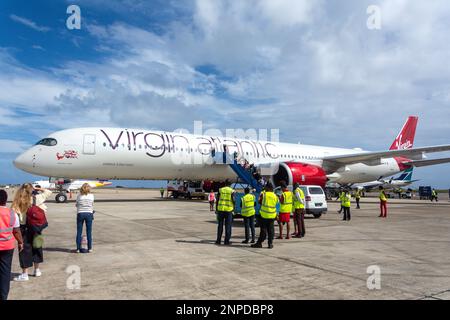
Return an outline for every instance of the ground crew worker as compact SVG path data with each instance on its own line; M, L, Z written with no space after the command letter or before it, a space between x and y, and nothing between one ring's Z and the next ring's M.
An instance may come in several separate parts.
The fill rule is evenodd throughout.
M360 209L360 202L362 191L361 189L357 188L355 193L356 205L357 203L356 209Z
M339 196L338 197L339 202L340 201L341 205L340 210L338 210L339 215L341 212L342 214L343 208L342 203L343 197L345 194L345 192L343 188L340 188Z
M224 224L225 224L225 236L224 245L230 245L231 234L232 230L232 216L234 208L234 195L235 191L230 187L230 180L225 180L225 186L219 189L218 198L216 203L216 207L218 224L217 239L215 243L220 246L222 237Z
M250 239L250 231L252 238L251 243L255 243L255 217L256 209L255 211L256 203L255 196L250 193L250 189L248 187L244 189L245 195L241 199L241 214L244 220L245 234L245 240L241 242L247 244Z
M431 200L430 198L431 202L434 200L437 202L438 202L438 196L437 192L434 188L432 189Z
M379 192L380 206L380 213L379 217L387 218L387 197L383 187L381 186L379 187L380 193Z
M11 268L15 243L17 240L19 251L23 251L23 240L21 234L19 217L13 210L6 207L7 198L7 194L5 190L0 190L0 300L7 300L10 288L11 274Z
M290 216L292 211L293 205L293 193L288 190L286 182L282 180L280 181L280 185L282 189L282 193L280 197L280 212L278 217L279 231L279 235L277 239L283 239L282 232L283 234L283 225L287 223L287 230L286 239L290 239Z
M258 241L250 247L257 248L262 248L262 244L268 236L268 248L273 249L274 228L274 222L276 218L277 214L276 206L279 202L278 198L273 191L273 187L272 183L268 182L265 187L265 191L261 193L259 200L260 205L261 203L260 212L260 233Z
M163 198L164 194L164 190L165 190L161 185L160 190L161 198Z
M350 221L351 219L350 209L351 205L351 195L350 191L346 190L348 191L344 191L341 202L341 205L343 209L344 214L343 217L343 221Z
M305 198L303 190L299 187L299 183L295 183L294 186L294 195L293 199L294 215L294 222L295 230L294 237L300 238L305 236L304 212L305 208Z

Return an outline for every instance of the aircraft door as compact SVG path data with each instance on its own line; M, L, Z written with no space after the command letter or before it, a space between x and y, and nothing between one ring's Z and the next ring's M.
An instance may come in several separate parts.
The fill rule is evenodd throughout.
M96 135L90 134L86 134L84 135L83 148L83 154L94 155L95 153L95 147Z

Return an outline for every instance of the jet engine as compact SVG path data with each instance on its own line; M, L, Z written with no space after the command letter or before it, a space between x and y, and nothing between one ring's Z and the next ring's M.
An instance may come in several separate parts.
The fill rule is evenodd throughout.
M324 188L327 181L327 177L325 171L320 167L315 165L302 163L287 162L285 163L280 163L278 170L275 174L272 175L272 181L275 186L279 186L282 180L286 181L290 186L297 182L301 185L316 185L320 186Z

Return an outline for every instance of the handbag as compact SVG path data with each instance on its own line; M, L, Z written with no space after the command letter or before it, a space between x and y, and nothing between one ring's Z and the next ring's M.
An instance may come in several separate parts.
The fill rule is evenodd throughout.
M33 248L38 249L43 247L44 242L44 238L42 234L36 234L33 239L32 246Z

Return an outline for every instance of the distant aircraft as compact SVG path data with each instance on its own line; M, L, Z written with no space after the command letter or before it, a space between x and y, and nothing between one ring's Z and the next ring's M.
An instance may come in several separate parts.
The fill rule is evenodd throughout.
M88 183L91 188L96 188L108 186L112 184L111 182L107 181L100 181L78 180L65 180L60 184L56 182L58 181L52 182L49 180L40 180L32 183L33 186L39 185L43 188L51 190L63 190L69 192L77 190L81 188L84 183Z
M410 169L405 170L401 175L396 178L386 179L381 179L365 183L352 184L354 185L350 186L354 189L361 189L363 188L367 190L381 186L384 188L389 189L401 188L409 185L419 180L412 180L413 168L408 168Z
M283 143L278 142L169 132L119 128L74 128L56 132L41 140L13 160L16 167L30 173L58 178L119 180L174 180L172 179L199 181L207 178L215 181L232 180L238 177L232 167L213 160L212 153L223 154L237 154L256 166L275 165L278 170L265 176L277 186L284 180L290 185L297 182L303 185L317 185L324 186L328 182L335 182L344 185L373 181L381 177L388 177L412 167L450 162L450 158L427 160L423 154L428 153L450 151L450 145L443 145L412 148L414 139L418 117L410 115L389 149L376 152L341 148Z

